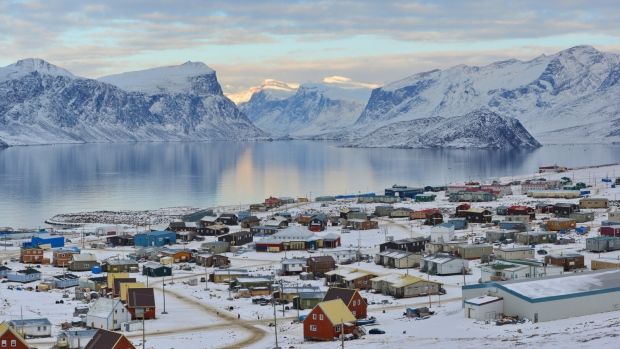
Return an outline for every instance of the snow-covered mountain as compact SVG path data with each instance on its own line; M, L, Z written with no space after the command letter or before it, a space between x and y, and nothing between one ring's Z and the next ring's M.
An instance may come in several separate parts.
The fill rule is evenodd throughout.
M367 105L356 122L355 129L368 131L397 122L432 117L454 117L482 108L487 108L504 116L517 118L542 143L578 143L611 142L620 140L620 56L610 53L603 53L589 46L578 46L547 56L543 55L529 61L507 60L480 67L460 65L444 70L435 70L417 74L373 90Z
M39 59L27 59L0 69L0 141L11 145L65 143L102 142L252 139L266 135L255 127L222 92L214 71L202 63L189 62L181 65L120 74L96 80L77 77L65 70Z
M366 135L344 144L351 147L383 147L406 148L431 148L435 147L456 148L492 148L497 149L520 148L533 148L541 146L521 124L517 119L505 117L486 109L479 109L462 116L449 118L435 117L423 118L393 123L382 127Z
M354 82L347 78L335 76L326 78L320 83L309 83L303 84L293 93L284 94L280 91L271 89L263 89L253 94L249 101L239 105L240 109L260 128L271 134L282 136L305 137L312 137L345 130L355 122L363 109L370 95L371 89L377 85Z
M284 99L294 94L299 86L297 83L289 83L272 79L265 79L261 85L250 87L249 89L233 93L225 93L226 96L238 105L248 102L254 94L261 92L269 96L270 99Z

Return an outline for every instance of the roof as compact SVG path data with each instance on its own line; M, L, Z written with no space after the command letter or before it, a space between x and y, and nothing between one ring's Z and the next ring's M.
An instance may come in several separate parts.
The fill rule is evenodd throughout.
M134 264L138 264L137 261L130 259L109 259L111 260L107 260L107 264L110 265L121 265Z
M155 300L153 288L128 288L128 295L127 302L128 306L133 307L155 307Z
M52 276L56 279L61 281L66 280L70 280L79 279L79 276L74 274L70 274L64 274Z
M41 272L33 268L25 268L27 269L17 271L17 273L26 274L41 274Z
M144 262L143 268L156 269L162 267L168 267L156 262L150 261L145 263Z
M341 299L347 306L350 303L353 297L357 291L353 289L339 288L331 287L333 288L329 288L323 300L325 301L329 301L337 299Z
M110 349L114 347L123 336L122 334L115 332L99 329L88 343L83 349Z
M2 335L6 333L8 331L12 333L19 341L25 344L27 343L23 340L23 339L20 334L16 332L13 328L10 327L8 322L4 321L5 322L0 323L0 335Z
M17 327L20 326L37 326L41 325L46 326L51 326L51 322L46 318L33 318L35 319L14 320L8 321Z
M115 309L119 305L123 306L118 299L102 298L98 298L91 307L88 312L88 316L91 316L103 318L108 318L112 311L113 306Z
M283 259L281 262L281 264L306 264L306 259L300 258L290 258L288 259Z
M317 305L327 317L330 321L334 325L346 322L347 323L355 323L356 319L348 308L341 299L333 299L335 300L326 301L322 302Z
M409 252L400 250L386 250L377 254L380 256L397 259L405 258L410 256L414 254L413 252Z
M331 262L335 263L335 261L333 257L331 256L312 256L308 258L308 261L315 262ZM331 251L334 252L340 252L338 251Z
M466 300L465 301L466 304L478 305L482 305L491 303L502 300L504 298L499 297L487 296L482 296L478 297Z
M79 254L73 254L72 256L72 260L75 261L96 261L97 259L95 255L91 253L81 253Z
M427 261L439 264L443 264L460 258L450 255L445 255L441 254L443 255L437 255L426 257L425 256L424 261Z

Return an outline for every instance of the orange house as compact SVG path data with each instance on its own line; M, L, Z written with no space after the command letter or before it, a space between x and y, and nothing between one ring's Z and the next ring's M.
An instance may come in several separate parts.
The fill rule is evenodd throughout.
M329 289L324 298L323 301L328 301L336 299L341 299L354 316L358 319L367 318L367 304L366 300L362 297L358 290L353 289L339 288L333 287Z

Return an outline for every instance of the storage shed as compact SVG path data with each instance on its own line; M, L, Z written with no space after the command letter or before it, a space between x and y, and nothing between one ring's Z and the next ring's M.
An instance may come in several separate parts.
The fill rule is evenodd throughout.
M491 321L496 319L502 315L503 311L503 298L491 296L481 296L469 299L464 301L465 317L471 319L483 321Z

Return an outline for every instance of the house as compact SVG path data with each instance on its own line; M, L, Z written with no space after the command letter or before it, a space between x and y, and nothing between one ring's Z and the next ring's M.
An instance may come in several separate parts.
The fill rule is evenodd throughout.
M379 244L380 252L387 250L398 250L410 252L419 252L424 251L426 243L429 241L429 238L423 237L418 237L416 238L410 238L391 241L386 242Z
M421 254L417 253L399 250L385 250L375 255L375 263L390 268L395 268L399 269L419 267L421 259Z
M527 194L528 197L537 198L548 198L569 199L576 199L581 197L581 192L578 190L536 190L534 191L528 191Z
M153 231L151 232L135 234L134 239L134 245L137 247L144 247L155 246L160 247L176 243L176 233L171 231Z
M142 270L142 275L146 275L150 277L157 277L172 276L172 268L161 264L156 262L148 262L143 265Z
M121 328L121 323L125 322L130 320L130 315L120 300L100 297L96 299L86 315L86 323L87 327L110 330L117 330Z
M174 262L175 263L179 263L188 262L192 261L193 257L191 252L189 250L183 249L163 248L160 252L161 256L164 257L171 257Z
M374 196L361 196L357 198L357 202L360 203L378 203L389 204L396 203L400 201L400 197L381 195L376 195Z
M255 226L261 225L260 224L260 220L258 217L254 216L250 216L240 220L240 224L241 228L245 229L249 229Z
M309 231L318 232L325 230L325 229L327 225L328 219L327 215L323 214L318 214L313 216L312 216L308 226Z
M90 271L93 267L101 265L97 260L96 256L92 253L81 253L79 254L73 254L71 261L69 264L68 269L72 271Z
M250 207L250 211L253 212L263 212L267 211L268 207L263 204L259 204L261 203L257 204L251 204Z
M20 250L20 262L26 264L46 264L44 256L44 249L37 247L22 247ZM49 259L48 262L49 264Z
M415 199L416 195L424 193L424 188L414 188L406 186L394 184L391 188L386 188L384 191L385 196L400 197L398 198L405 199L403 198Z
M96 292L100 292L107 288L107 281L105 276L101 276L97 277L83 277L79 278L78 283L78 288L83 290L84 289L88 289L92 290Z
M516 239L517 243L524 245L532 245L550 243L555 243L557 240L557 232L549 231L531 231L526 232L521 232L517 234Z
M206 242L201 244L201 249L210 253L215 254L220 254L225 253L230 251L230 243L225 241L213 241L211 242Z
M0 278L4 278L8 276L7 275L12 269L4 265L0 265Z
M435 254L423 258L420 270L421 271L431 275L448 275L463 274L466 270L468 266L468 261L448 254Z
M355 230L365 230L378 229L378 221L365 219L350 219L348 220L347 221L347 225L350 229Z
M73 287L75 287L79 285L79 276L74 274L68 273L63 273L65 274L57 275L53 276L54 287L59 289L63 289Z
M393 210L393 206L389 205L379 205L375 207L374 215L378 217L385 217L389 216L391 211Z
M581 269L585 268L584 260L584 256L580 254L574 253L564 253L560 254L553 254L545 256L545 263L550 265L554 265L563 267L565 271L569 271L577 269Z
M230 261L228 257L222 255L206 253L202 253L204 254L199 254L195 256L197 266L210 267L225 267L230 265Z
M270 197L264 200L264 206L268 209L270 209L278 207L282 205L282 201L278 198L270 196Z
M506 242L504 241L510 240L514 241L516 238L516 234L519 232L516 230L505 230L501 229L503 230L490 230L485 232L486 241L489 243L502 242Z
M102 270L109 273L130 272L139 272L139 267L138 262L132 259L124 258L125 259L118 258L113 259L109 259L103 262L102 266Z
M428 225L435 226L443 223L443 214L438 210L430 210L430 211L426 213L426 216L424 221L424 225Z
M620 210L616 210L618 209L608 212L608 221L613 222L618 222L620 225Z
M25 242L22 247L33 248L40 247L49 249L50 248L59 248L64 247L65 242L65 238L62 236L45 237L33 236L30 242Z
M144 288L146 287L144 283L140 282L122 282L118 285L120 286L119 296L120 300L126 303L129 294L129 290L137 288Z
M390 212L390 218L409 218L412 211L414 210L407 208L403 207L399 207L394 209Z
M492 321L501 317L503 310L503 298L485 295L468 299L464 301L465 317L471 319L482 321Z
M430 234L430 242L439 243L451 241L454 239L455 234L454 227L450 227L442 225L432 227Z
M452 218L447 221L439 225L442 226L451 227L456 230L462 230L467 229L468 225L467 219L463 218Z
M273 227L279 229L283 229L289 226L289 221L287 217L279 216L280 215L276 215L264 222L263 226Z
M293 308L302 310L305 309L311 309L319 303L322 302L326 292L321 290L313 290L307 291L303 289L298 292L298 296L292 300Z
M217 222L221 223L228 226L233 226L238 225L238 219L236 215L232 213L223 213L218 217Z
M287 259L283 259L281 262L281 270L283 275L294 275L303 272L307 264L306 259L298 258L291 258Z
M599 228L599 232L601 236L614 237L620 237L620 224L613 224L615 225L602 226Z
M362 297L358 290L354 289L332 287L328 289L328 290L323 300L324 302L333 300L338 299L342 300L343 302L351 312L357 319L362 319L367 317L367 304L366 300Z
M200 220L199 222L202 227L205 228L209 226L214 225L218 223L217 220L218 217L211 212L211 214L203 216Z
M108 331L101 329L99 329L88 343L83 349L136 349L134 345L122 334L117 332Z
M554 204L543 203L539 203L535 205L536 211L538 213L546 214L553 213Z
M581 211L579 212L575 212L570 214L568 218L576 221L576 223L582 223L589 222L594 220L594 212L587 212Z
M4 322L0 323L0 347L6 348L17 349L29 349L31 348L26 342L22 336L14 329L10 327L8 322Z
M127 309L131 315L131 320L143 319L147 320L156 318L156 306L153 288L129 288L127 291L127 304L126 302Z
M303 323L305 340L326 341L332 341L342 335L349 335L357 332L356 318L347 307L341 299L335 299L330 301L317 304L304 320Z
M430 194L430 193L428 194L417 194L415 197L415 202L430 202L435 201L436 195L434 194Z
M27 283L42 279L41 278L41 272L33 268L25 268L27 269L7 273L7 280L13 282Z
M132 235L126 234L122 234L124 235L119 235L107 236L106 239L107 243L113 246L134 246L134 238Z
M232 281L238 278L249 277L250 275L248 270L244 269L222 268L214 269L213 273L210 273L209 276L210 281L217 283L227 283Z
M350 248L344 248L340 249L325 251L324 250L323 255L327 256L331 256L337 263L342 264L346 264L350 263L359 259L358 252L360 252L356 249Z
M529 228L528 224L520 221L514 221L506 220L508 221L503 221L499 222L499 228L503 230L522 232L526 232ZM515 217L517 216L513 216L511 217Z
M562 188L562 183L558 180L530 180L528 181L524 181L521 185L521 189L522 193L528 193L534 191L547 191Z
M449 202L488 202L496 200L496 195L492 193L485 191L470 191L461 191L449 193Z
M466 210L461 213L468 223L490 223L492 220L492 213L490 210L479 208L471 208Z
M240 295L246 294L245 295L250 297L271 295L272 291L273 280L271 278L257 277L237 277L232 281L231 286L236 289Z
M8 325L15 331L19 334L24 338L36 338L51 337L52 325L50 321L46 318L32 318L34 319L12 320L8 321Z
M509 260L515 260L534 259L535 257L534 249L528 246L511 247L507 247L503 246L493 252L498 259Z
M566 273L561 275L535 279L521 279L510 281L467 285L462 287L462 293L463 301L482 296L489 295L503 299L503 305L500 313L507 316L515 316L522 319L528 319L533 322L550 321L618 310L616 301L620 296L620 270L612 269L593 272L576 273Z
M325 273L326 286L347 288L354 289L364 289L366 290L371 288L371 284L370 280L378 275L376 275L366 271L355 269L339 268Z
M251 216L251 211L249 210L242 210L237 212L238 221L241 222L241 220L242 220Z
M323 248L336 248L341 246L341 239L340 235L337 234L332 232L327 234L322 237L323 243Z
M86 344L92 339L98 330L97 329L75 328L70 328L72 329L62 331L57 335L56 340L56 347L60 348L73 349L83 349Z
M556 203L554 206L553 213L558 217L569 217L570 214L577 212L579 212L579 205L570 203Z
M547 230L552 231L560 231L574 229L576 228L576 223L575 219L565 218L557 218L553 219L549 219L546 224L546 226Z
M122 292L121 293L121 288L124 283L136 283L136 278L122 277L115 277L113 281L112 293L113 297L117 297L121 296Z
M322 244L323 240L312 232L297 226L291 226L276 233L268 237L263 238L255 243L255 248L257 252L278 252L286 250L304 250L322 248Z
M218 223L217 224L211 225L207 227L205 227L204 231L204 235L209 236L218 236L226 234L230 232L230 228L226 225Z
M596 236L598 237L586 238L586 250L593 252L603 252L620 250L620 237L610 236Z
M307 267L306 271L311 273L316 276L322 276L327 272L331 271L335 269L336 262L332 256L310 256L306 261Z
M591 209L608 208L608 201L610 201L606 198L594 198L588 197L590 198L581 198L579 201L579 206L580 208Z
M620 268L620 259L594 259L592 260L591 261L591 270L596 271L594 270L611 269L616 269Z
M440 283L409 275L395 274L389 274L371 279L372 285L372 289L376 292L397 298L405 298L440 294L443 291Z
M485 256L490 256L493 252L493 246L489 244L460 244L457 249L456 254L462 258L470 260L473 259L479 259Z
M250 232L251 232L253 236L263 236L272 235L278 232L279 228L271 226L254 226L250 228Z
M501 281L529 278L536 278L556 275L560 275L564 273L563 267L548 265L539 261L528 259L526 260L498 260L485 264L480 265L481 275L480 282Z
M536 214L536 210L534 208L526 206L518 205L515 205L508 207L506 211L506 215L515 216L527 216L532 220L536 219L535 214Z
M63 268L68 266L72 259L73 254L80 253L72 249L67 249L61 248L53 251L53 257L52 262L53 266Z
M195 240L198 235L198 231L182 230L176 232L176 236L177 240L185 242L189 242ZM202 227L201 229L202 233L204 231Z

